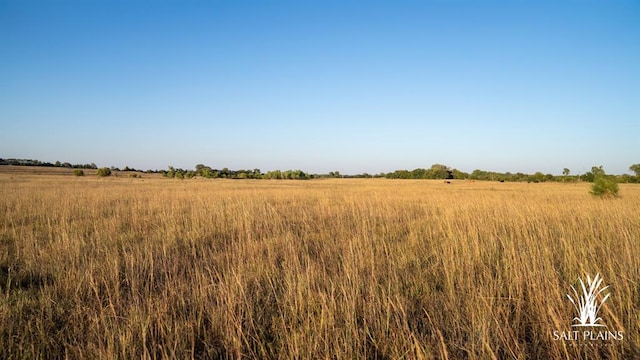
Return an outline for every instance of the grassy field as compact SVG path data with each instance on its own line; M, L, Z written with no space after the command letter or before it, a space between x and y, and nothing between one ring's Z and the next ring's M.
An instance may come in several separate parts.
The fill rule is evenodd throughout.
M597 199L589 195L589 184L548 184L390 180L317 180L307 181L134 179L36 175L27 173L0 173L0 358L80 358L84 359L193 358L446 358L453 359L640 358L640 186L621 184L619 199ZM576 314L566 295L581 277L601 273L611 295L598 314L609 330L624 331L624 341L584 341L554 340L553 331L569 331Z

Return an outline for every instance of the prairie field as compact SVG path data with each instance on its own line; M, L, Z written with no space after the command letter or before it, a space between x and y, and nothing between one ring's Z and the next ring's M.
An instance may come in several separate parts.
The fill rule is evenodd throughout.
M620 198L603 200L589 195L589 183L518 183L369 179L340 179L303 181L136 178L103 178L0 172L0 359L68 358L72 359L239 358L424 359L623 359L640 358L640 185L620 184ZM610 295L597 314L608 330L624 332L624 339L595 341L556 339L553 332L571 331L576 311L567 296L580 280L600 273Z

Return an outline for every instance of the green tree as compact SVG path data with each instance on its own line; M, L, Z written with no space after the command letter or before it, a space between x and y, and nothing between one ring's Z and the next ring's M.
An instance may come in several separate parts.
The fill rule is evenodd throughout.
M268 179L282 179L283 177L282 172L279 170L273 170L275 171L270 171L265 174L265 178Z
M540 182L544 182L545 180L545 175L541 172L536 172L533 176L533 181L537 183Z
M206 178L210 178L213 177L213 170L208 166L203 165L205 164L196 164L195 169L194 176L198 176L198 175Z
M475 180L486 180L487 174L487 172L479 169L475 169L472 173L471 172L470 179Z
M433 164L429 170L428 171L427 177L433 179L452 179L453 177L453 172L448 166L440 164Z
M629 169L635 173L636 177L640 177L640 164L634 164L630 166Z
M83 176L85 175L83 170L79 169L75 169L77 170L74 170L74 175L77 176Z
M640 177L627 174L623 174L617 177L619 178L617 179L619 183L638 183L640 179Z
M605 172L602 165L598 166L600 167L593 166L591 170L591 172L594 176L594 178L596 178L600 176L604 176L605 174Z
M602 175L595 178L593 185L592 185L590 193L595 196L602 197L617 197L619 188L617 183L614 178L609 178Z
M111 169L108 168L108 167L105 167L97 169L97 173L96 171L97 176L102 177L107 177L111 175Z
M580 176L581 180L589 182L593 182L599 177L604 175L605 174L604 170L602 166L596 167L598 166L592 166L591 170Z
M453 169L452 172L453 178L456 179L465 179L469 177L469 174L465 172L455 169Z
M594 178L590 193L595 196L602 197L616 197L618 194L618 184L615 178L611 176L607 176L602 166L597 167L593 166L591 172Z
M411 171L409 176L414 179L421 179L428 178L427 170L420 168L418 168Z
M570 173L570 169L566 168L564 168L562 173L563 173L564 176L568 176Z
M589 171L579 176L582 181L591 182L593 182L595 179L594 174L591 172Z

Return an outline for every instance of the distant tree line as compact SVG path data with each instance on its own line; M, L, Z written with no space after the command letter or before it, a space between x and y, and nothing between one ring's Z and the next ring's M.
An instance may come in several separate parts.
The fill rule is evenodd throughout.
M452 169L445 165L439 164L434 164L428 169L418 168L410 171L408 170L397 170L391 173L386 174L385 178L400 179L447 179L464 178L468 177L468 174L459 171L455 169Z
M72 164L67 162L61 163L59 160L54 163L46 162L42 162L38 160L26 159L4 159L0 158L0 165L28 166L56 167L70 168L81 169L97 169L97 165L95 163L85 164Z
M194 170L187 170L180 168L176 168L169 166L167 171L160 171L165 177L182 179L187 178L199 177L215 179L278 179L305 180L313 178L313 175L310 175L300 170L288 170L284 171L278 170L270 171L266 173L262 173L260 169L246 170L231 170L227 168L215 169L202 164L197 164Z
M188 170L171 166L166 170L146 170L145 173L159 173L168 178L177 178L181 179L198 177L216 179L278 179L301 180L327 178L377 178L400 179L439 179L450 180L454 179L507 182L531 182L535 183L548 182L593 182L600 178L621 183L640 183L640 164L633 164L629 168L634 174L611 175L606 174L602 166L593 166L591 170L582 174L572 175L570 169L564 168L561 175L546 174L539 172L532 174L488 171L477 169L469 173L441 164L434 164L429 168L419 168L411 170L397 170L392 172L373 175L367 173L352 175L344 175L337 171L332 171L326 174L312 174L299 170L274 170L263 173L260 169L244 170L231 170L227 168L217 169L199 163L193 170ZM95 163L85 164L72 164L58 161L51 163L28 159L0 159L0 165L35 166L72 168L77 169L98 169ZM109 170L113 171L144 172L128 166L121 169L111 166Z
M541 172L537 172L533 174L517 173L506 172L506 173L487 171L477 169L470 173L468 173L439 164L433 164L430 169L398 170L385 174L384 177L395 179L456 179L509 182L531 182L535 183L548 182L576 182L580 181L589 182L593 182L598 178L606 178L614 180L619 183L640 183L640 164L631 165L629 169L635 173L635 176L627 174L617 175L612 175L606 174L602 166L593 166L591 170L579 175L570 175L570 171L567 167L563 169L562 175L545 174Z
M576 182L580 181L593 182L598 178L606 178L621 183L640 183L640 164L634 164L629 167L636 175L606 175L602 166L593 166L591 171L578 175L570 175L570 169L563 168L563 175L555 175L538 172L531 174L506 172L506 173L487 171L477 169L469 173L441 164L434 164L429 169L419 168L412 170L397 170L393 172L372 175L367 173L352 175L343 175L338 171L333 171L326 174L312 174L306 173L301 170L275 170L262 173L259 169L245 170L214 169L199 163L194 170L187 170L170 166L167 170L158 171L166 177L173 178L192 178L197 176L205 178L248 179L283 179L300 180L330 178L377 178L400 179L435 179L450 180L454 179L488 181L513 182L530 182L534 183L549 182Z
M79 169L93 169L97 171L98 167L95 163L85 164L72 164L68 162L64 162L56 161L55 163L47 162L43 162L38 160L26 159L6 159L0 158L0 165L27 166L54 167L66 168ZM123 169L113 166L107 168L112 171L138 172L155 173L161 172L157 170L147 170L145 171L126 166Z

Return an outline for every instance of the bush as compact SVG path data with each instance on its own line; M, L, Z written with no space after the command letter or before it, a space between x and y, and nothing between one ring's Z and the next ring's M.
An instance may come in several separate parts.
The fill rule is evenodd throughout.
M102 177L107 177L111 175L111 171L109 168L105 167L101 168L100 167L97 171L97 176Z
M85 175L83 170L79 169L75 169L77 170L74 170L73 174L76 176L83 176Z
M618 185L615 179L610 179L603 176L595 177L594 183L592 185L590 193L595 196L604 197L616 197L618 194Z

